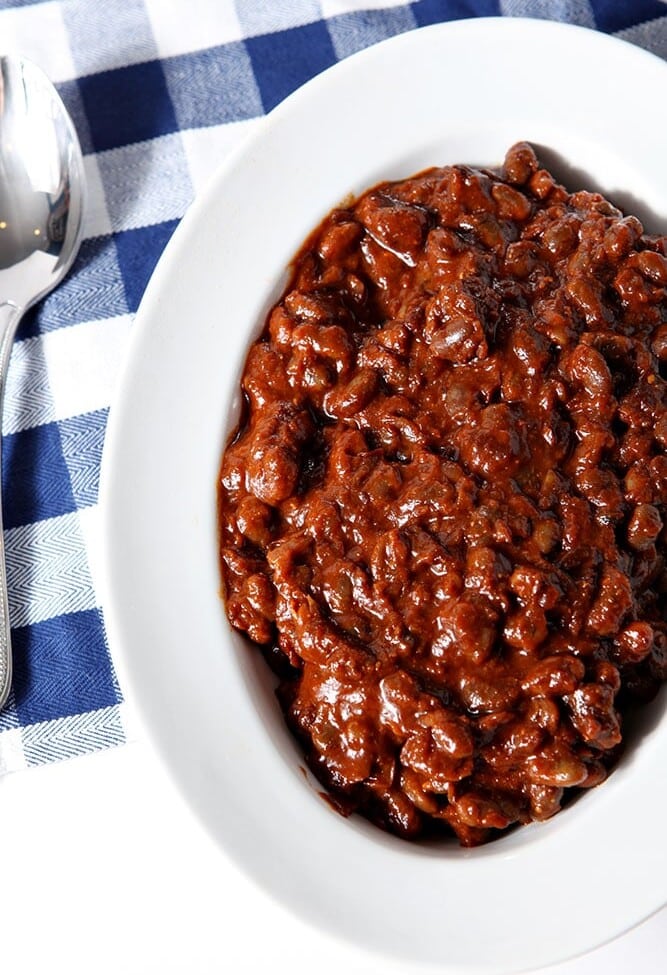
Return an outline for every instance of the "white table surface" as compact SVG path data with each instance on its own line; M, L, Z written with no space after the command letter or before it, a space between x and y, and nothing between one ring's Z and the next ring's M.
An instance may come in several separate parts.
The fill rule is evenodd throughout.
M10 975L257 975L416 975L416 970L362 953L302 924L254 886L209 838L176 790L142 734L139 740L117 749L0 778L0 973ZM664 975L667 971L667 912L666 908L638 928L583 958L544 971L555 975Z
M292 975L407 975L417 970L392 965L333 940L299 922L247 880L210 839L181 798L142 733L139 740L117 749L4 777L0 782L0 971L16 975L210 975L214 973ZM667 908L630 933L584 957L543 971L556 975L663 975L667 969Z

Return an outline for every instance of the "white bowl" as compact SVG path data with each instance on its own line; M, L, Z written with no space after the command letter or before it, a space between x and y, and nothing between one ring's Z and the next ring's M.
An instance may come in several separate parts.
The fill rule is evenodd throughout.
M247 347L285 281L286 265L307 234L336 203L380 180L405 176L428 166L457 162L497 165L512 142L527 138L571 189L598 187L643 217L649 230L667 226L664 128L656 112L667 87L666 63L616 39L545 21L483 19L455 22L404 34L349 59L312 81L275 110L251 141L225 165L177 230L149 286L137 320L120 398L112 410L104 456L102 485L106 546L106 616L112 650L124 679L179 787L219 842L269 891L305 918L368 948L455 972L509 972L555 962L600 944L640 921L667 902L667 853L661 820L667 804L665 695L648 708L617 770L608 781L544 824L525 827L486 847L465 851L451 844L413 845L384 834L358 817L340 818L305 777L299 752L285 728L263 659L228 627L221 600L216 527L216 479L223 445L236 417L238 381Z

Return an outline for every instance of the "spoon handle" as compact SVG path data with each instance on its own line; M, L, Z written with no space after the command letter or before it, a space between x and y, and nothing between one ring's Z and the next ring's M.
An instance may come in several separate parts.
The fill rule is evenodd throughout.
M12 668L12 654L6 565L4 539L2 520L2 493L0 484L0 711L5 704L11 688ZM0 303L0 471L2 463L2 412L7 374L13 341L17 327L24 310L11 302Z

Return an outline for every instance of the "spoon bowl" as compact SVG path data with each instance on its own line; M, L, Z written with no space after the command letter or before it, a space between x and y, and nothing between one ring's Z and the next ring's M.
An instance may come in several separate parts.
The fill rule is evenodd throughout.
M11 349L18 325L25 311L56 287L72 265L80 245L85 181L82 153L72 121L54 86L37 66L20 56L0 56L0 422ZM5 704L11 684L11 647L4 546L0 510L0 709Z

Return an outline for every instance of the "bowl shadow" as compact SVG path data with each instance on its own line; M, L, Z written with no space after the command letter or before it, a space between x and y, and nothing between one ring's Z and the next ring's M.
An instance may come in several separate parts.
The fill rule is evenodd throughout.
M612 203L626 215L633 215L639 218L647 234L658 234L667 233L667 213L657 211L642 198L625 189L604 184L584 168L572 165L565 156L548 146L532 142L541 163L570 193L585 190L601 193Z

